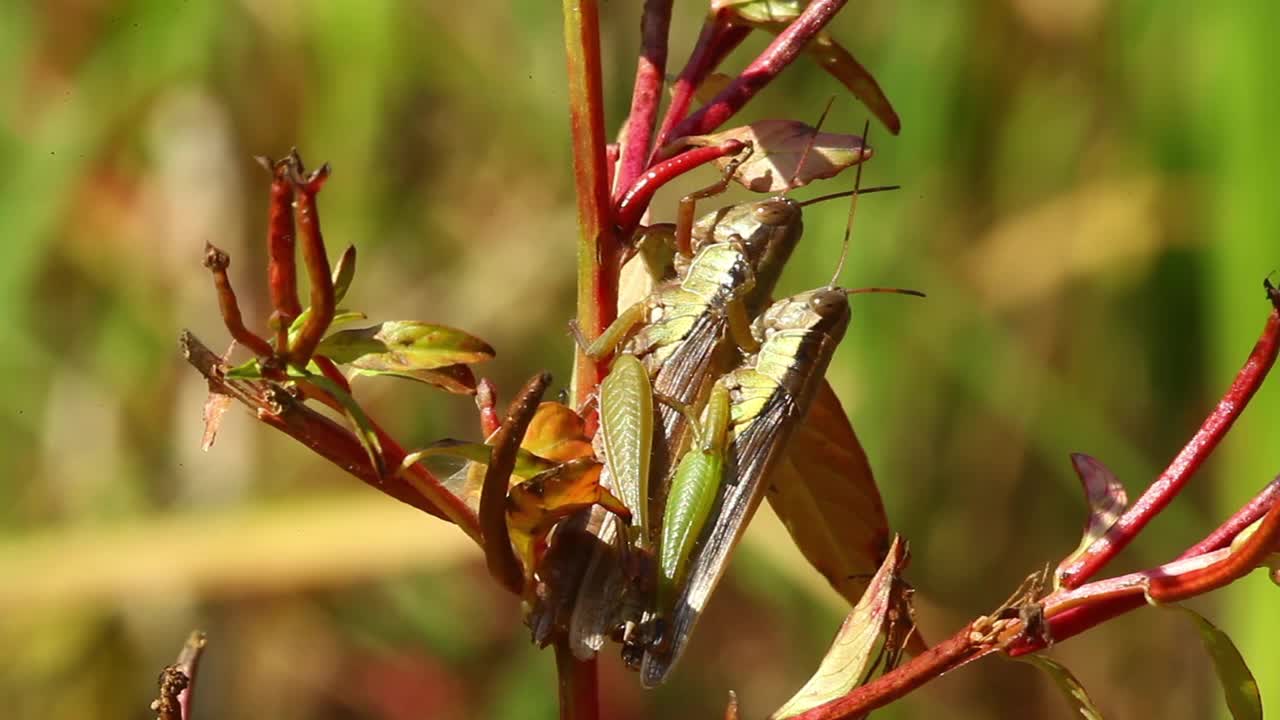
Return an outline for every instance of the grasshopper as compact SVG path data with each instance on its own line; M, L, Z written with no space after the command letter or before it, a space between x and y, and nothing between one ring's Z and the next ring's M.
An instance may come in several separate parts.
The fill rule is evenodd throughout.
M727 428L705 427L718 414L709 407L704 419L703 435L724 431L730 437L726 472L723 463L703 462L704 471L689 481L699 486L681 494L701 501L708 494L719 494L712 519L697 524L705 527L672 581L678 588L675 599L663 603L656 627L649 632L641 670L641 682L646 688L660 685L681 656L697 620L727 567L730 552L736 545L763 496L766 479L784 452L793 429L804 419L850 321L849 294L867 292L921 293L884 287L847 290L835 285L847 254L849 231L846 227L844 250L832 281L827 286L779 300L768 307L752 324L752 333L758 347L741 365L717 379L712 397L728 396ZM853 196L856 204L861 167ZM679 516L668 513L668 522Z

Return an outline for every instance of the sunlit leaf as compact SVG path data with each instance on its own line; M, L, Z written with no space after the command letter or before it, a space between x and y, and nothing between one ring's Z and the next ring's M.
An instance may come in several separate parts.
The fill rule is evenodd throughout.
M692 145L719 145L731 139L752 144L753 152L738 168L733 179L754 192L778 192L805 185L814 180L832 177L844 169L870 158L872 153L860 136L821 132L802 122L790 120L765 120L710 135L686 138L685 142ZM722 158L719 162L722 168L734 158Z
M831 646L815 673L801 690L771 716L773 720L792 717L844 695L867 679L878 657L877 649L882 645L887 634L888 618L896 600L894 590L898 574L905 559L905 543L896 537L888 554L862 596L842 624Z
M509 492L507 506L507 524L512 543L528 576L537 568L546 548L546 539L556 523L572 514L598 504L626 520L630 520L630 512L624 503L599 484L602 465L591 458L578 458L537 475L512 487Z
M356 250L354 246L348 246L337 262L332 273L334 299L335 305L343 300L349 289L354 276L356 264Z
M225 377L232 379L262 379L262 369L257 357L237 366L228 368L225 370Z
M1194 623L1204 646L1212 661L1230 711L1234 720L1261 720L1263 716L1261 700L1258 685L1241 654L1229 636L1197 612L1184 606L1168 605L1185 613Z
M857 603L888 549L890 538L888 521L868 460L838 399L828 383L824 382L816 396L807 416L794 432L786 452L771 476L767 496L771 505L806 558L850 604Z
M465 332L447 326L415 321L389 321L376 326L333 333L321 342L315 353L327 356L339 364L350 364L358 369L385 372L401 373L440 368L452 365L475 363L491 359L495 353L489 345Z
M1027 655L1017 659L1033 665L1039 668L1046 673L1078 716L1088 720L1102 720L1103 716L1097 708L1082 685L1066 667L1047 657L1040 655Z
M738 19L750 23L759 23L772 22L785 24L790 22L800 15L808 3L807 0L712 0L711 7L713 12L728 11Z
M1060 579L1062 571L1077 561L1094 542L1105 535L1127 507L1127 495L1124 488L1111 471L1099 461L1085 454L1076 453L1071 455L1071 461L1083 487L1089 508L1089 513L1079 546L1059 564L1055 577L1055 585L1060 588Z
M339 308L329 326L328 331L332 331L349 324L367 319L364 313L346 310ZM310 316L310 308L307 308L290 324L288 340L292 344Z

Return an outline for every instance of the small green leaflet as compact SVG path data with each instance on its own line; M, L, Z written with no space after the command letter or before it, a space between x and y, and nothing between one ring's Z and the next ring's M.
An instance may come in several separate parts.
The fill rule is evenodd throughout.
M337 332L326 337L317 349L317 354L326 356L340 364L350 364L359 369L378 372L403 373L485 361L494 357L494 351L489 345L465 332L447 326L415 321L388 321L376 326Z
M445 439L433 443L425 448L407 455L402 464L408 466L419 462L426 457L442 455L461 458L484 465L489 464L492 446L482 443L467 442L451 439ZM516 459L512 475L526 479L555 467L560 464L540 457L522 448L516 451Z
M1047 674L1071 706L1078 712L1079 716L1087 720L1103 720L1102 715L1078 679L1064 666L1049 658L1042 655L1029 655L1017 658L1018 661L1026 662L1039 668Z
M1210 657L1223 690L1226 702L1234 720L1262 720L1262 706L1258 685L1241 654L1229 637L1204 617L1192 609L1178 605L1169 605L1165 607L1183 611L1196 626L1206 651Z

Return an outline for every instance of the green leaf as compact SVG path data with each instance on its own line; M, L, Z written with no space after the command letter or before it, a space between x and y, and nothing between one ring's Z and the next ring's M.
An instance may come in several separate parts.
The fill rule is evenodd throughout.
M713 13L723 10L729 11L739 19L750 24L765 23L789 23L798 17L809 2L806 0L712 0L711 9Z
M356 248L349 245L337 262L332 272L335 305L343 300L349 289L354 276L356 264Z
M451 439L443 439L432 444L421 450L412 453L406 457L404 464L412 465L426 457L439 455L462 458L480 464L488 464L492 447L483 443L468 442ZM521 478L527 479L558 466L560 464L541 457L523 449L518 449L516 456L516 461L512 474Z
M1203 644L1213 663L1232 717L1236 720L1261 720L1263 716L1261 700L1257 683L1238 649L1226 634L1197 612L1184 606L1170 605L1169 607L1183 611L1193 621L1200 635Z
M488 344L462 331L446 326L414 321L387 321L380 325L334 333L322 340L316 354L324 355L341 364L350 364L362 370L399 373L441 368L452 365L473 363L491 359L495 353Z
M476 390L476 379L471 370L465 365L451 365L446 367L411 371L386 371L355 368L354 374L368 376L386 376L407 379L425 383L455 394L474 394Z
M906 548L900 538L896 538L887 556L857 604L845 619L826 655L815 673L801 690L771 716L771 720L780 720L793 717L846 694L867 678L878 655L875 651L883 641L886 633L888 616L896 601L895 589L897 577L905 560Z
M335 312L335 316L328 329L331 332L337 328L358 321L368 319L364 313L340 309ZM310 314L310 308L307 308L290 324L288 342L293 343Z
M360 406L348 392L333 381L321 375L305 374L295 374L297 370L291 371L291 375L311 383L333 396L342 407L348 420L352 425L373 466L380 477L386 477L387 471L379 439L371 421Z
M1030 655L1017 658L1017 660L1029 663L1039 668L1047 674L1061 692L1063 696L1079 715L1086 720L1102 720L1102 715L1084 688L1075 676L1064 666L1049 658L1041 655Z
M260 362L256 358L246 362L241 365L229 368L225 372L225 377L233 379L263 379Z

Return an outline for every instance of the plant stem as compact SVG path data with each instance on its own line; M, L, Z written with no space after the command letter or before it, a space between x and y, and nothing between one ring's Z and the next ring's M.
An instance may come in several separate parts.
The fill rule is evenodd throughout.
M310 312L288 352L289 361L293 366L304 369L332 322L335 312L335 293L321 227L316 197L331 172L327 162L305 178L301 177L302 167L299 161L292 164L290 169L297 199L297 222L302 242L302 253L310 284Z
M728 140L717 145L698 147L654 165L646 172L624 193L617 206L616 221L622 233L629 233L635 229L650 201L658 189L675 178L711 161L742 152L746 144L738 140Z
M574 656L565 639L557 639L554 643L554 648L557 670L561 720L595 720L599 717L598 696L598 677L597 660L593 658L585 661L579 660Z
M1063 569L1060 574L1061 585L1069 589L1078 587L1091 578L1132 541L1152 518L1159 514L1177 495L1234 424L1273 366L1280 348L1280 308L1275 308L1269 315L1261 336L1227 392L1193 437L1165 470L1111 527L1104 536L1095 541L1075 562Z
M260 358L272 358L274 353L268 342L245 326L235 293L227 272L230 262L229 255L211 244L206 243L206 249L203 263L213 276L221 314L225 325L234 340L247 348Z
M1280 501L1280 476L1277 477L1245 505L1200 542L1183 552L1179 559L1205 554L1229 546L1237 535L1260 518Z
M716 129L738 111L757 93L766 86L800 54L810 40L822 30L848 0L814 0L733 82L702 108L682 121L669 133L668 142L684 136L705 134Z
M569 87L569 103L579 224L577 322L589 339L598 336L616 316L618 262L621 250L611 219L605 155L606 142L603 115L602 76L600 60L598 0L562 0ZM605 372L604 363L590 359L579 348L576 358L573 393L576 404L583 405Z
M649 149L660 103L668 52L668 39L673 0L646 0L641 26L642 46L636 72L630 111L624 135L624 143L616 180L615 198L620 198L622 189L629 187L645 168L649 155Z

